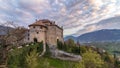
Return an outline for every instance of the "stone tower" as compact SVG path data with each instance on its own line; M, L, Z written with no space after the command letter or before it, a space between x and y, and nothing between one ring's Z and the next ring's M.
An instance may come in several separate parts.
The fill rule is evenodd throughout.
M48 45L57 45L57 40L61 41L62 43L63 41L63 29L57 25L56 25L54 21L53 22L49 20L45 19L41 20L39 20L34 23L29 25L28 40L28 42L39 42L43 41L45 45L46 42Z

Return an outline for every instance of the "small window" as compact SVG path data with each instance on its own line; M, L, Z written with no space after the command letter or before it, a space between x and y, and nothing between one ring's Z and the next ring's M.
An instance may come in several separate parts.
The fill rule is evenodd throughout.
M30 34L27 35L30 36Z
M39 34L39 32L36 33Z
M35 28L35 26L32 27Z
M29 38L28 39L29 41Z
M42 29L42 26L40 26L40 29Z

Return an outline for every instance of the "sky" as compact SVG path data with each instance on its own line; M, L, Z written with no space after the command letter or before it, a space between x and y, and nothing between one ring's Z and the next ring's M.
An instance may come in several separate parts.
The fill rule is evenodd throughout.
M78 36L85 33L94 31L102 29L120 29L120 0L0 0L0 24L3 24L8 21L12 21L17 24L21 26L23 26L27 27L29 24L34 23L36 19L48 19L56 22L57 25L62 26L63 26L64 30L64 36L72 35L74 36Z

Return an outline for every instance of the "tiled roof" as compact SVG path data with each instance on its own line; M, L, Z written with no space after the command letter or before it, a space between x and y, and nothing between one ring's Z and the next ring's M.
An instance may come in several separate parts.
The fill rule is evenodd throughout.
M34 23L29 25L29 27L32 26L45 26L43 27L51 26L55 26L61 29L63 29L57 25L56 25L54 21L51 21L47 19L41 19L43 20L39 20ZM48 25L46 25L47 22Z
M45 26L45 24L40 20L38 21L36 21L35 23L28 25L31 26Z

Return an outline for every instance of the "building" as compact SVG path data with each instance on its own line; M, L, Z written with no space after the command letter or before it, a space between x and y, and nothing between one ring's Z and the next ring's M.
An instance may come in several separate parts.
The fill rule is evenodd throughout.
M29 30L27 34L28 36L26 38L26 42L39 42L43 41L44 44L48 43L46 44L50 45L57 45L57 40L61 41L62 43L63 41L63 28L58 26L58 25L55 24L55 22L45 19L41 20L36 20L36 22L32 24L29 25Z

